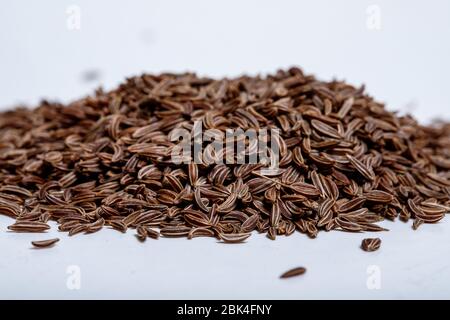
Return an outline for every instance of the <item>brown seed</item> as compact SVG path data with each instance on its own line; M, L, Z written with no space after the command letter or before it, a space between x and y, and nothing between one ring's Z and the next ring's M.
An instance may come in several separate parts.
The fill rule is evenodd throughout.
M200 228L194 228L190 231L188 235L188 239L191 239L197 237L213 237L215 232L210 229L202 227L198 227Z
M50 226L45 223L41 222L33 221L29 221L25 222L16 222L15 224L8 226L8 229L12 231L19 232L44 232L49 229L50 229Z
M87 230L88 233L93 233L98 231L101 230L104 225L105 221L103 218L101 218L96 221L88 225Z
M381 239L377 238L367 238L362 240L361 247L364 251L370 252L375 251L379 249L381 245Z
M36 241L32 241L32 245L38 248L44 248L49 247L53 245L61 239L57 238L52 238L54 239L42 240Z
M58 223L58 229L71 234L98 232L106 225L122 232L135 228L139 238L214 236L225 242L243 242L255 229L272 239L298 231L314 238L322 231L373 232L386 230L376 224L384 219L413 219L415 228L421 223L438 223L450 210L450 124L444 122L430 126L422 126L410 116L402 116L390 111L359 88L342 81L321 81L296 67L263 77L243 76L225 79L212 79L189 74L147 74L130 78L112 91L99 91L94 95L66 104L43 101L35 109L21 108L0 113L0 213L16 220L8 230L19 232L43 232L49 229L49 220ZM177 137L181 131L200 148L188 148L190 153L179 152ZM229 135L230 130L242 129L245 134ZM214 143L226 142L222 149L213 148ZM270 147L267 153L258 149L265 144ZM276 159L279 167L267 170ZM257 140L246 136L258 132ZM254 156L256 163L245 163ZM279 129L275 138L271 129ZM212 141L201 141L205 136Z
M288 278L296 276L302 275L306 272L306 268L302 267L297 267L292 269L291 269L283 273L280 277L281 278Z
M137 235L136 235L139 240L144 242L147 237L147 232L146 228L142 226L138 226L136 230L137 230Z
M424 221L419 218L416 218L414 221L412 226L413 230L417 230L418 229L420 225L422 225Z
M335 203L334 199L326 199L319 205L318 212L319 218L320 218L317 224L318 227L324 226L326 225L332 220L333 216L333 211L332 209Z
M194 163L190 163L188 167L189 169L189 177L190 183L193 187L194 186L198 178L198 169L196 164Z
M389 203L393 201L394 199L392 195L386 192L379 190L374 190L372 191L367 192L369 193L364 194L365 199L368 201L383 203Z
M351 109L354 103L354 99L355 98L351 97L346 100L345 100L338 113L337 114L338 117L342 119L345 118L345 117Z
M126 224L122 221L116 221L112 220L114 221L109 221L108 223L112 228L121 232L124 233L126 232L127 228Z
M81 224L79 224L77 225L71 229L70 230L68 234L70 236L76 235L76 234L87 231L89 227L87 225Z
M166 227L165 227L160 230L160 234L165 237L180 237L187 236L191 230L191 228L190 227L180 226L168 226Z
M321 194L319 190L313 185L305 183L298 182L290 185L287 185L287 187L293 190L293 191L305 196L318 196Z
M353 222L351 218L342 217L338 217L335 221L336 225L340 227L342 230L350 232L359 232L363 230L365 228L359 223L354 221Z
M357 171L366 178L370 180L374 180L375 178L375 174L371 168L367 166L357 159L353 157L350 155L346 155L350 162Z
M341 138L341 136L337 130L330 126L320 121L316 120L312 120L311 123L312 127L321 133L326 135L332 138L339 139Z
M247 233L253 231L256 227L257 223L259 219L259 215L255 214L244 221L241 227L241 232L243 233Z
M363 205L366 200L366 198L364 197L358 197L348 201L347 201L340 206L339 208L339 212L347 212L357 208Z

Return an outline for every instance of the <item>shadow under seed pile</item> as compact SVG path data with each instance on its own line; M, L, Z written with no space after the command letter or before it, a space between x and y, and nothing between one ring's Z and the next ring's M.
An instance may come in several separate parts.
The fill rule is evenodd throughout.
M106 93L99 90L95 95L66 105L44 102L34 110L18 109L0 114L0 212L17 220L8 229L19 232L43 232L49 229L48 220L57 220L60 230L72 234L96 232L106 226L125 232L129 228L136 228L138 238L213 236L227 242L242 242L254 230L265 233L272 240L278 235L290 235L297 230L315 238L320 230L340 230L353 232L385 230L375 223L385 218L416 219L415 225L438 222L450 209L450 124L443 124L433 127L420 126L411 116L399 117L364 93L364 88L355 88L343 82L322 82L296 68L264 77L244 77L217 80L186 74L143 75L129 79L115 90ZM280 129L280 169L277 174L268 176L261 174L262 164L174 164L169 156L176 143L169 139L175 128L193 129L194 121L201 121L203 130L215 129L224 134L226 129Z

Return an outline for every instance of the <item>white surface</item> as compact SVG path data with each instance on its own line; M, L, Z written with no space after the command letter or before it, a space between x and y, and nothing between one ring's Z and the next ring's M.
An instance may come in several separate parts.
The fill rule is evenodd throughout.
M0 108L4 109L20 102L35 104L43 97L66 101L91 93L100 83L107 89L115 86L126 76L147 72L188 70L211 76L232 76L242 73L274 72L277 68L298 65L324 79L337 77L358 85L366 82L368 92L395 110L410 111L423 122L436 118L450 119L450 96L448 76L450 72L450 1L363 1L359 0L297 1L133 1L128 2L75 0L33 1L2 0L0 12ZM15 234L4 231L11 220L0 216L0 298L363 298L450 298L450 219L436 225L424 225L416 233L403 223L386 223L392 232L381 233L383 244L379 252L365 253L358 248L361 240L371 234L321 233L316 241L299 234L273 242L257 234L242 245L223 245L212 239L164 239L139 243L131 233L124 235L114 231L70 238L57 234L62 240L54 248L46 250L30 250L30 241L54 236L55 231L46 235ZM81 31L71 31L66 28L68 5L77 5L81 10ZM378 5L381 13L381 31L369 30L366 26L368 5ZM81 290L70 290L65 286L69 276L66 271L69 265L78 265L81 271ZM379 265L381 273L381 290L369 290L366 285L369 265ZM296 279L278 280L280 273L299 264L308 268L307 274ZM82 81L82 73L93 69L100 70L101 78L87 83Z

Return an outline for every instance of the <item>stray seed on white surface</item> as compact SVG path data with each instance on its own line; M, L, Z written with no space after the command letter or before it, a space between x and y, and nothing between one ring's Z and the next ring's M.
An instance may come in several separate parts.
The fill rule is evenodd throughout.
M381 245L381 239L377 238L367 238L362 240L361 247L364 251L370 252L375 251L379 249Z
M306 272L306 268L302 267L296 267L296 268L289 270L284 273L279 277L282 278L288 278L296 276L302 275Z

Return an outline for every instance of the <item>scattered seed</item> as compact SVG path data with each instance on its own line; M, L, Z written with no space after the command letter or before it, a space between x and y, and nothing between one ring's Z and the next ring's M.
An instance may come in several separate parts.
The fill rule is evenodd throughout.
M379 249L381 245L381 239L377 238L367 238L362 240L361 247L364 251L370 252L375 251Z
M302 267L297 267L287 271L280 276L280 278L288 278L296 276L302 275L306 272L306 268Z
M52 246L61 239L57 238L52 238L54 239L42 240L36 241L32 241L32 245L38 248L44 248Z

